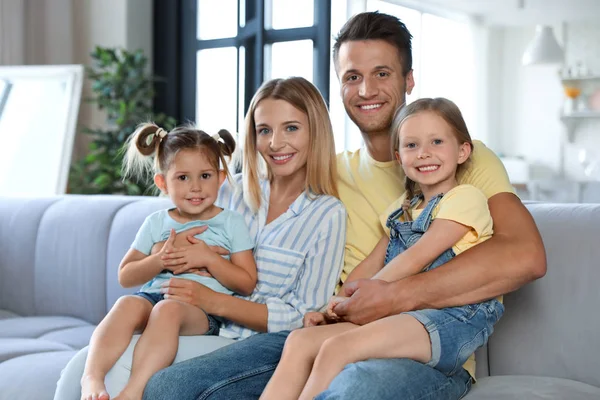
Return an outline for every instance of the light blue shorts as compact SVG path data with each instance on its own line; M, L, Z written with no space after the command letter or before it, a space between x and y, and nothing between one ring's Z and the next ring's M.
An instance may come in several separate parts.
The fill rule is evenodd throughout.
M432 359L426 364L449 376L461 370L462 366L475 351L486 344L497 322L504 313L504 306L496 299L466 306L439 309L427 309L404 313L412 316L422 323L429 334L431 343Z

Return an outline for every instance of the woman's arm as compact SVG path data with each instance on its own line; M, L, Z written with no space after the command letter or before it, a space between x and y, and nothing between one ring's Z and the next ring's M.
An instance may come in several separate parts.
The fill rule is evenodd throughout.
M191 304L202 309L209 314L225 318L235 323L249 328L259 332L267 332L268 322L268 310L266 305L257 303L229 295L216 292L201 284L190 280L177 278L171 278L168 283L164 288L165 297L171 299Z
M391 282L396 281L420 272L439 257L442 253L450 248L458 242L471 228L454 221L445 219L434 219L430 226L420 239L413 245L397 256L372 278Z
M347 216L344 208L341 204L330 212L324 217L319 229L315 234L317 239L313 243L306 256L302 268L297 276L294 288L282 297L270 297L266 303L269 310L269 332L295 329L302 326L303 317L307 312L321 310L327 303L334 291L335 286L339 280L339 276L342 268L345 243L346 224Z

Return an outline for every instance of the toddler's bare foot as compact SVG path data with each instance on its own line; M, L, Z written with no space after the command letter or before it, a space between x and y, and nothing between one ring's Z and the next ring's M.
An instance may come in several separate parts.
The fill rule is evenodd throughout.
M103 379L97 379L91 376L84 376L81 381L82 390L81 395L81 400L110 400L110 397L107 392L104 384Z

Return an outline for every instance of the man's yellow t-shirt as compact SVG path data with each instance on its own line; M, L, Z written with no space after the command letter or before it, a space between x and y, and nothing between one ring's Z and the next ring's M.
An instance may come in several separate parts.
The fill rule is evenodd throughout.
M404 173L397 161L381 162L374 160L363 147L354 152L345 152L338 154L338 186L340 197L346 208L348 217L344 267L341 278L343 283L352 270L371 252L382 237L387 235L379 217L386 213L387 208L404 194ZM515 193L514 189L510 183L505 169L499 158L480 141L474 141L474 148L468 164L458 176L458 185L469 184L481 190L488 199L496 194L504 192ZM475 363L473 355L463 367L475 378Z

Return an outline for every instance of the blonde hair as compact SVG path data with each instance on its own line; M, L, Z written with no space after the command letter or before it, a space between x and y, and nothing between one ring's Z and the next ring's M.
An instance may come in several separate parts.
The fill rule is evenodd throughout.
M459 144L468 143L473 151L473 143L460 109L451 101L445 98L423 98L415 101L398 109L394 118L392 125L392 153L399 151L399 134L402 124L410 117L416 114L427 111L433 112L442 118L451 128ZM406 175L405 180L406 199L410 200L415 194L419 193L418 185ZM457 165L457 174L463 171L468 162Z
M218 141L206 132L196 129L192 126L184 126L178 127L168 132L153 123L142 123L128 139L126 146L126 152L123 162L123 176L139 179L149 179L155 174L166 174L177 153L184 149L201 149L216 170L223 169L230 179L230 175L225 157L229 157L235 149L235 141L232 135L226 130L220 130L218 134L222 141Z
M307 194L338 196L337 183L337 169L333 131L326 104L317 88L303 77L292 77L285 79L275 79L265 82L258 90L252 98L245 120L246 127L243 160L243 186L244 198L249 207L256 213L262 202L259 180L263 174L260 164L264 164L264 160L259 159L256 145L257 137L254 114L260 102L265 99L284 100L305 114L308 120L309 141L308 158L306 164L307 170L305 188ZM267 170L267 177L271 180L271 173Z

